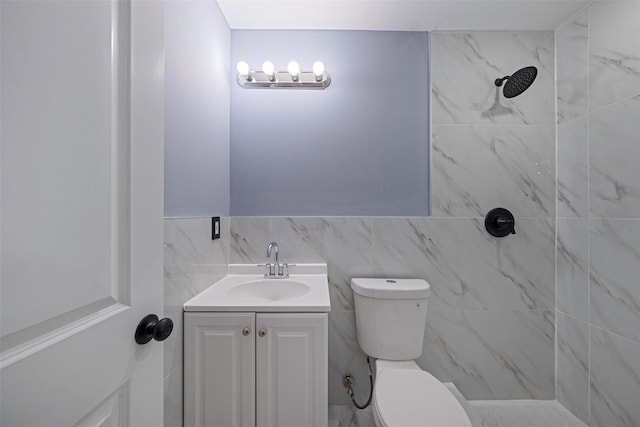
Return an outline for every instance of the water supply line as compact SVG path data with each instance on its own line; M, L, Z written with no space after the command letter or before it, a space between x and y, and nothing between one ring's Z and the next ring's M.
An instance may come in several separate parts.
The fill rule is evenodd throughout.
M344 376L344 384L351 399L355 407L359 409L363 409L367 408L370 404L373 396L374 382L369 357L366 357L367 362L370 384L370 390L368 399L364 405L357 404L354 394L353 387L353 378L349 375Z

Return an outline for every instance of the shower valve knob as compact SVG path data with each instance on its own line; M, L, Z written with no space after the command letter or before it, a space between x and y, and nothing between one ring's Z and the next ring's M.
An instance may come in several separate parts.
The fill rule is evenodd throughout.
M485 228L493 237L504 237L510 234L516 234L515 227L515 219L512 213L506 209L502 208L494 208L485 216Z
M157 341L162 341L168 338L172 332L173 328L173 321L169 318L159 319L157 315L153 314L149 314L142 319L136 328L135 339L138 344L145 344L153 339Z

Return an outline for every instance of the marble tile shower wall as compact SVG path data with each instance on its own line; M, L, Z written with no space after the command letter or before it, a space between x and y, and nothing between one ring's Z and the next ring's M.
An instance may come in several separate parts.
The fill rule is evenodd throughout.
M640 160L640 0L624 1L594 1L556 30L557 68L557 169L557 399L590 426L639 426L640 422L640 178L638 171Z
M554 268L555 163L554 36L552 31L505 33L432 33L433 141L432 198L433 216L428 218L334 217L231 217L230 262L263 262L266 244L273 239L280 243L281 255L290 262L327 261L333 308L329 317L330 405L351 404L341 381L347 372L356 377L356 391L362 401L368 392L365 356L357 343L350 278L357 276L421 277L432 285L423 355L418 363L444 381L453 381L468 399L514 399L521 398L554 399ZM498 94L493 81L529 64L538 67L539 75L532 88L520 97L508 101ZM498 205L512 210L517 218L517 235L495 240L483 229L484 214Z

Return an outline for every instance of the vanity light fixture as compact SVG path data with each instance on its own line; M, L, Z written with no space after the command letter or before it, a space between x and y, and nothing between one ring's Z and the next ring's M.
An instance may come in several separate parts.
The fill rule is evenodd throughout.
M240 86L244 88L279 88L302 89L324 89L330 85L331 81L330 76L326 73L324 65L320 60L313 63L311 71L301 71L298 63L294 61L288 62L287 71L278 71L270 60L264 62L261 71L255 70L251 70L246 61L240 61L237 65L237 81Z

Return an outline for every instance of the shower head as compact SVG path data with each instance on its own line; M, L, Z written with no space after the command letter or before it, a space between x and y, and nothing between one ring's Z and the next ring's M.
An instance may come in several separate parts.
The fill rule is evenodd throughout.
M504 80L508 80L504 83L503 93L506 98L512 98L518 96L531 86L537 75L537 68L533 66L528 66L517 71L510 76L506 76L495 80L495 85L499 87L503 84Z

